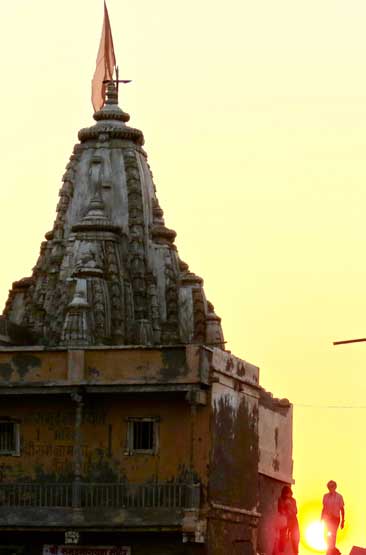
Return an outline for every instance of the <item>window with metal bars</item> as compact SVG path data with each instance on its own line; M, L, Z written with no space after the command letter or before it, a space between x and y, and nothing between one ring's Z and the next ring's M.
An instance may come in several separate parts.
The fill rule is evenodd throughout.
M0 455L19 455L19 427L16 422L4 421L0 421Z
M157 420L153 418L128 418L128 451L131 453L137 452L154 454L153 453L157 452L158 444Z

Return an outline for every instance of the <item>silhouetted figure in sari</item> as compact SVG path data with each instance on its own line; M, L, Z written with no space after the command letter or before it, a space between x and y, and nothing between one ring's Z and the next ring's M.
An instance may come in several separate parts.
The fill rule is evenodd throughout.
M321 515L321 520L325 522L327 549L327 555L337 555L340 553L336 546L337 533L339 525L341 529L343 529L345 520L344 501L342 495L336 492L337 485L335 481L331 480L326 484L329 492L323 496L323 507Z
M298 550L300 535L299 530L299 526L297 518L297 507L296 502L293 496L292 489L288 486L284 486L282 489L281 494L278 500L278 513L285 518L283 522L284 525L279 529L279 539L278 550L280 554L284 553L287 541L290 539L293 555L298 555Z

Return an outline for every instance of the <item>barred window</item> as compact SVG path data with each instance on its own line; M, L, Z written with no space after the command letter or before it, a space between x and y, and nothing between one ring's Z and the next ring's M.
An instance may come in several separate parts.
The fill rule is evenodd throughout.
M128 418L128 449L129 453L139 452L152 454L157 452L158 446L158 423L156 418Z
M0 421L0 455L19 455L19 427L18 423L9 421Z

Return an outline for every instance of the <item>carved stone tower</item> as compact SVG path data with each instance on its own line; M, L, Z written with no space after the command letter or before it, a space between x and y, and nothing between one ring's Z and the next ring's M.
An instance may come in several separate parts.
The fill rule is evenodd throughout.
M79 131L80 143L76 144L64 175L53 230L47 233L31 277L13 283L4 312L5 319L31 333L33 343L52 346L135 345L165 345L195 343L223 346L223 336L219 318L205 296L202 279L189 271L187 264L180 260L174 241L176 233L165 226L162 209L160 208L146 154L142 147L144 140L142 132L127 125L130 116L119 108L115 84L109 83L106 102L102 109L93 114L97 124Z

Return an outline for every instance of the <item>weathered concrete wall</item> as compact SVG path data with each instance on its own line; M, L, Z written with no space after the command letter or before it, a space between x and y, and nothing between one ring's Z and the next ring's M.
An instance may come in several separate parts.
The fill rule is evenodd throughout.
M33 383L62 384L69 382L75 383L102 384L123 383L127 384L150 383L181 383L192 384L201 381L207 381L207 374L201 370L200 359L200 347L192 346L173 348L99 348L87 350L45 350L41 348L6 348L0 349L0 385Z
M259 472L265 475L285 483L291 483L293 463L292 458L292 406L286 398L281 400L272 397L268 392L261 390L259 409Z
M293 467L292 454L292 405L285 399L276 399L268 392L261 390L259 405L259 497L260 504L259 509L261 516L258 528L258 551L263 554L272 553L275 537L275 526L278 498L284 485L293 483L292 472Z
M274 545L276 532L275 528L276 526L277 504L284 483L264 475L259 475L259 493L260 501L259 510L261 514L258 529L258 553L265 555L272 554Z
M210 481L210 497L212 501L225 505L251 510L256 510L257 504L258 486L257 482L258 470L258 399L242 392L233 390L228 384L214 383L212 391L212 420L211 437L212 445Z
M36 349L31 351L18 349L14 351L4 350L0 352L0 384L11 384L33 382L44 382L65 381L67 378L67 351L47 351Z
M256 547L256 528L258 520L258 462L259 454L258 429L259 369L253 365L234 356L227 352L211 349L211 353L207 350L211 365L212 394L211 399L212 412L211 417L211 452L209 486L208 551L209 555L244 554L254 554Z
M212 515L209 520L208 531L208 555L254 555L253 545L255 545L255 529L251 527L249 521L241 515L227 514L223 516L218 514L217 516Z
M131 483L197 480L201 483L201 508L198 525L204 530L207 521L206 545L182 544L174 553L200 553L210 555L253 553L256 547L256 531L260 510L263 514L259 529L259 547L263 553L270 541L268 518L273 514L281 486L292 481L292 406L274 398L259 387L259 368L220 350L192 345L180 348L91 348L84 350L0 349L0 394L2 389L0 417L14 418L20 423L21 443L21 456L0 456L0 481L67 480L72 478L76 411L77 403L70 397L74 389L83 395L81 434L82 456L81 467L82 479L94 482L124 481ZM132 417L153 417L158 419L159 449L155 454L137 453L131 455L127 448L128 420ZM181 523L191 539L195 536L196 524L183 517ZM21 385L26 393L39 385L39 395L8 395ZM40 395L50 385L58 386L56 395ZM170 553L170 544L165 548L155 554ZM163 392L163 386L169 386L169 391Z
M164 481L186 479L191 469L206 489L207 484L208 442L208 409L204 406L192 408L181 394L148 396L87 396L83 407L82 438L82 474L84 478L95 481L106 482L121 480L137 483L143 483L151 480ZM0 417L15 418L20 424L21 451L19 456L0 456L0 481L36 479L50 480L68 478L72 473L75 414L75 404L70 397L29 397L20 399L12 397L1 398ZM155 417L159 419L159 451L155 454L129 454L127 448L127 417Z
M169 382L182 383L197 383L198 379L197 373L189 367L187 360L185 348L174 348L170 349L134 349L122 351L108 350L90 350L85 352L85 379L89 382L98 383L120 381L132 383L151 383L158 382L165 383Z
M258 386L259 382L259 368L256 366L227 352L217 348L206 349L206 352L211 351L211 365L213 370L218 372L221 374L229 376L249 385Z

